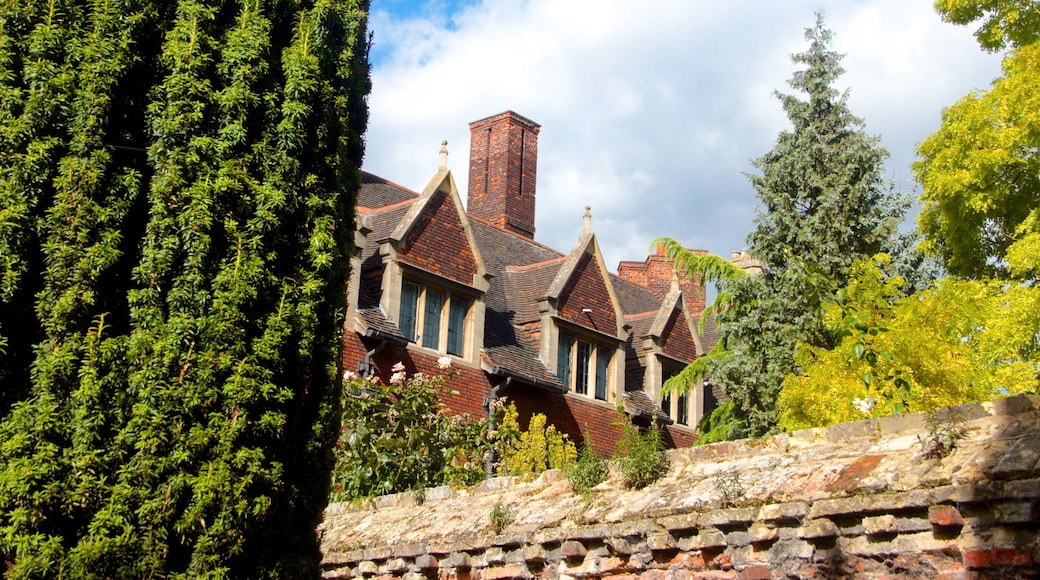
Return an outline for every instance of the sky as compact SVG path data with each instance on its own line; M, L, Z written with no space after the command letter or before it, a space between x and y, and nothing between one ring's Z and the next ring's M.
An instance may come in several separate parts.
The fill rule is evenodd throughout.
M982 52L968 28L942 22L929 0L640 0L372 0L369 27L373 35L371 95L364 170L420 192L437 170L441 139L448 140L448 163L465 203L468 175L469 123L510 109L539 123L535 240L566 253L582 234L584 206L591 205L592 227L611 272L621 260L644 260L654 237L670 236L690 247L725 256L744 247L756 215L757 199L745 174L756 171L751 161L771 150L780 132L791 127L774 92L792 93L787 81L797 69L789 55L806 50L805 32L820 11L834 34L833 49L846 55L837 88L848 91L849 108L891 153L885 171L900 190L918 196L909 167L915 159L915 146L938 127L942 110L973 89L985 90L1000 73L1000 56Z

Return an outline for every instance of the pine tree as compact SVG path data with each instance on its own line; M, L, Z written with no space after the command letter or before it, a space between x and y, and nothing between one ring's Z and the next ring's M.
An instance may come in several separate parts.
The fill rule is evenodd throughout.
M340 331L367 110L368 82L364 0L313 0L293 2L206 0L99 2L52 0L40 3L12 2L0 7L0 155L0 369L0 415L0 552L10 578L183 576L314 577L320 557L315 530L326 501L338 424Z
M863 122L848 110L847 95L833 87L843 71L840 65L842 56L830 50L831 32L824 28L822 16L818 16L815 27L806 30L809 50L792 56L793 62L807 66L788 82L792 88L807 95L807 100L777 93L793 129L781 132L773 149L753 163L762 173L749 176L762 206L748 240L752 254L765 264L763 274L723 282L723 290L729 293L729 306L720 323L730 352L718 360L712 376L734 400L736 416L741 420L743 434L760 435L776 430L776 399L785 375L798 371L794 360L795 344L802 342L824 347L830 340L820 324L820 304L828 287L845 285L848 269L854 260L877 253L890 241L907 206L906 197L894 191L884 178L882 164L887 155L876 137L865 134Z

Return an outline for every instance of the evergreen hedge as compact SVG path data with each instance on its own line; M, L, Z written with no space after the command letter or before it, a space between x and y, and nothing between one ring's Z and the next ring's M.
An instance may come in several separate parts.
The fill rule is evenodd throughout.
M320 558L315 529L326 501L339 423L341 329L369 89L365 0L16 0L0 4L0 455L0 556L9 578L316 577Z

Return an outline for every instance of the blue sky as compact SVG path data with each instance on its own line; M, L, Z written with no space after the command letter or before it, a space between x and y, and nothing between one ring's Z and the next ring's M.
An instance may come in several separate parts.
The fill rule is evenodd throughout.
M684 0L372 0L370 28L374 35L373 76L365 170L420 191L436 170L441 139L449 140L449 165L465 199L469 141L468 122L511 109L543 125L539 138L536 240L567 252L581 235L583 206L592 205L593 228L612 271L620 260L643 260L650 240L663 234L723 256L743 247L753 224L757 199L744 173L753 171L750 161L768 151L787 122L773 91L790 92L785 80L796 70L788 55L805 50L804 31L821 9L835 37L834 49L846 54L840 88L848 88L850 107L882 141L892 155L885 168L901 189L914 193L908 165L914 160L914 147L938 126L941 110L972 89L985 89L1000 72L1000 56L982 53L968 28L942 23L927 0L733 0L722 2Z

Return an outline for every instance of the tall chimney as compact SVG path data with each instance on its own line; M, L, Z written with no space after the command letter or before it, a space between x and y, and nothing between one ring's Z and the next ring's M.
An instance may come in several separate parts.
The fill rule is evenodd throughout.
M535 230L535 194L537 159L537 141L540 125L511 111L507 111L470 124L471 136L467 213L502 229L515 232L533 240Z

